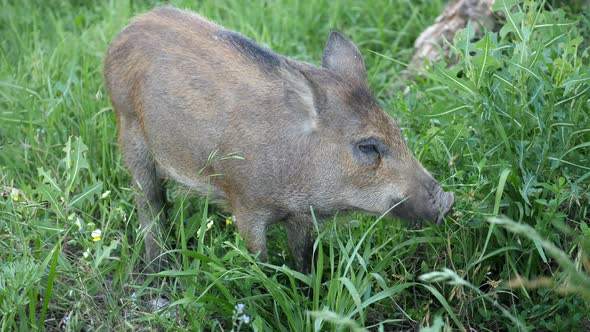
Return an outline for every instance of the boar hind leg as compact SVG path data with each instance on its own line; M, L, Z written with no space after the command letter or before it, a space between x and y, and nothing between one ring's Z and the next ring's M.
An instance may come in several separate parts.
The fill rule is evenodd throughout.
M163 267L164 262L161 258L162 248L157 241L162 239L160 230L165 218L163 209L164 205L164 199L162 183L161 179L158 175L157 168L146 143L139 123L136 119L126 120L124 116L121 116L120 123L120 137L123 154L125 161L132 176L134 184L137 190L136 200L138 217L140 221L141 232L144 237L144 244L146 253L145 260L152 270L157 271Z
M315 264L315 258L313 253L314 237L314 230L313 221L311 217L304 215L298 215L294 216L291 216L287 219L285 224L287 229L288 241L290 251L295 261L296 266L299 271L306 274L311 272L311 268L312 264Z

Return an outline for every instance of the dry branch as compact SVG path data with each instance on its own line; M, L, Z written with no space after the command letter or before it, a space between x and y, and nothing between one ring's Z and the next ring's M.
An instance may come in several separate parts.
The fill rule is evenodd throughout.
M467 22L471 21L475 30L476 36L480 36L483 28L492 29L496 20L492 11L492 6L495 0L456 0L448 3L441 14L436 18L435 23L422 32L415 42L414 46L416 51L405 73L401 75L398 83L402 88L405 80L417 75L420 70L427 63L437 62L442 59L448 59L449 45L444 41L452 41L456 33L467 25Z

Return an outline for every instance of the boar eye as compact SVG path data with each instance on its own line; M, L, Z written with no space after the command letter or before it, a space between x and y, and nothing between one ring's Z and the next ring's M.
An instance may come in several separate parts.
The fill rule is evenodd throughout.
M379 154L379 151L377 145L369 143L363 143L365 144L360 144L359 143L358 148L362 153L367 154Z
M377 138L372 137L372 138L365 139L361 141L356 144L356 150L359 151L355 154L359 157L359 159L365 162L374 162L377 158L382 157L387 150L387 148L384 142Z

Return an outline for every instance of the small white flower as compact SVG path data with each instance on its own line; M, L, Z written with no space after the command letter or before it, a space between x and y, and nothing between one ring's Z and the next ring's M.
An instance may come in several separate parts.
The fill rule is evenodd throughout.
M248 324L250 322L250 318L249 316L244 314L242 318L243 322L246 324Z
M103 194L102 192L101 199L105 200L104 199L108 198L111 192L112 191L109 190L105 191Z
M101 239L102 231L99 229L95 229L91 234L92 237L94 242L102 240Z
M89 248L83 253L83 256L86 260L90 255L90 248Z

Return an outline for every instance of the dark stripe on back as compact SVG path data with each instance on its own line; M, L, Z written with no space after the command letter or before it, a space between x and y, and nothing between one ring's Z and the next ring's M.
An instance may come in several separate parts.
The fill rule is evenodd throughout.
M220 31L218 35L235 48L243 55L257 64L263 69L268 70L275 70L280 64L280 56L279 56L268 49L257 44L253 41L237 33L229 31Z

